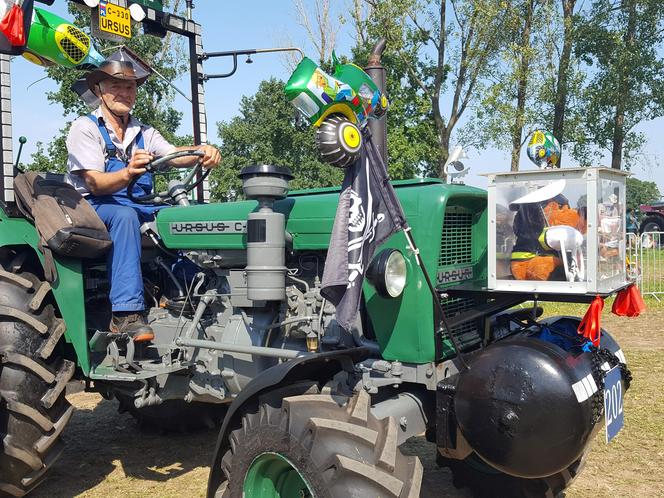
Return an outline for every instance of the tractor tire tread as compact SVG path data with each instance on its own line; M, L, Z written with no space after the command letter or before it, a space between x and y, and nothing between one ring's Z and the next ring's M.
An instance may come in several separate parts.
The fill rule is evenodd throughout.
M45 282L41 282L28 306L32 311L36 311L39 309L45 298L52 289L50 283L43 281Z
M9 436L4 439L3 444L4 452L8 455L23 462L34 470L39 470L43 465L40 457L34 453L15 446L8 442Z
M51 409L59 397L66 387L67 383L71 380L75 372L75 362L68 360L64 360L62 366L58 371L54 378L55 385L48 390L41 399L42 406L47 409Z
M0 492L4 493L10 496L21 497L25 495L25 490L22 489L14 485L7 483L0 482Z
M39 348L36 353L43 359L46 359L52 354L53 350L63 335L66 329L66 325L64 320L56 318L54 322L52 329L47 338Z
M33 328L38 332L43 335L48 332L48 326L40 321L35 317L23 311L8 306L0 305L0 316L7 316L13 318L23 322L29 326Z
M0 268L0 280L2 280L13 283L17 285L26 289L32 289L33 285L31 281L16 274L5 270Z
M45 474L52 466L59 457L64 449L64 445L60 439L57 445L50 451L43 461L43 466L39 469L21 479L21 483L25 488L30 489L34 488L38 484L40 483Z
M57 421L53 423L53 430L48 434L39 439L34 445L34 449L41 455L46 454L49 450L59 439L59 437L69 421L72 415L74 410L73 406L69 406L67 409Z
M378 471L371 465L366 464L357 460L340 455L337 455L336 459L337 469L342 473L356 474L374 482L375 487L379 488L383 488L391 494L389 495L399 497L404 486L403 481L394 477L387 473ZM345 477L338 476L343 479Z
M42 379L45 383L50 384L56 379L56 375L47 368L35 360L23 354L9 351L5 352L0 351L0 356L2 359L2 363L8 365L15 365L29 370L34 374Z
M396 422L390 418L379 420L370 413L371 399L365 390L351 396L331 393L319 394L309 393L282 398L281 406L274 406L263 403L248 410L242 417L242 424L229 434L229 448L219 460L222 473L226 476L227 486L223 496L238 496L242 494L244 482L234 480L235 476L244 476L255 457L267 451L282 454L291 462L299 462L298 470L312 490L315 496L334 498L364 496L378 496L396 498L414 498L419 496L422 477L422 465L417 457L403 455L397 447ZM221 482L217 494L223 489Z
M65 387L74 374L76 367L74 362L63 358L58 344L62 341L66 323L57 316L50 293L52 288L35 275L21 270L23 259L19 255L12 260L17 262L13 272L7 271L8 267L4 262L0 270L0 294L5 297L0 308L0 328L6 333L0 334L0 437L2 441L0 448L0 496L24 496L37 486L63 450L62 433L73 412L73 408L65 398Z
M29 419L34 424L40 427L45 433L53 429L53 425L49 418L41 413L35 408L20 402L7 399L6 398L7 410L23 416Z

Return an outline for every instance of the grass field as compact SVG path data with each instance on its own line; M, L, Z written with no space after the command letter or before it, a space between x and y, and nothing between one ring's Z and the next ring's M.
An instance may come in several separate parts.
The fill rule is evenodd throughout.
M204 497L209 465L217 434L214 430L191 435L171 434L167 436L141 433L129 415L116 413L116 403L103 400L96 394L77 392L68 396L78 410L66 432L67 446L48 479L32 496L43 498L80 496L105 498L126 497ZM616 337L625 353L634 378L625 400L625 427L611 444L606 445L604 431L600 432L587 459L585 469L567 492L567 498L640 497L664 497L664 405L664 305L648 298L649 311L641 317L628 319L610 315L610 302L605 307L602 325ZM408 442L404 451L420 455L425 468L421 497L469 497L467 491L453 489L448 471L435 466L435 447L420 437ZM584 315L587 305L555 305L545 304L546 314Z

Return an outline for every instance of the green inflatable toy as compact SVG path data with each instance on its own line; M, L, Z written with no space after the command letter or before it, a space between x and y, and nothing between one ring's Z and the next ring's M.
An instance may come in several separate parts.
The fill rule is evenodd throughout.
M384 115L388 107L388 100L365 71L353 64L340 64L333 52L334 75L330 76L310 59L305 57L298 65L285 86L285 93L288 99L309 122L317 128L316 141L323 160L337 167L346 167L358 156L362 142L360 130L365 126L369 118L378 119Z
M34 12L24 56L29 61L42 66L47 66L56 64L67 68L88 69L99 66L104 58L94 47L89 36L71 23L60 17L43 9L34 8Z

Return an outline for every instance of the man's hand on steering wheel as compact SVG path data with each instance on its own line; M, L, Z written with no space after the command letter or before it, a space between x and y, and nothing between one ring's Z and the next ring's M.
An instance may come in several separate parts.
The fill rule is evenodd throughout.
M137 161L133 161L131 172L132 176L127 187L127 196L131 201L139 204L166 203L165 199L172 197L175 201L178 196L188 193L201 183L208 175L213 165L205 168L202 163L205 156L205 152L202 147L193 147L191 148L183 148L144 164L145 157L141 156ZM161 192L155 192L143 195L134 193L134 187L139 178L147 172L157 175L167 174L174 162L186 158L193 158L196 163L184 179L177 181L175 185L171 187L169 182L169 189ZM211 154L210 163L214 164L214 154ZM129 164L126 169L129 170Z
M127 177L127 182L131 181L134 177L139 176L145 173L146 171L145 165L151 162L154 158L154 156L145 150L141 149L136 149L133 153L131 158L125 169Z
M202 151L204 154L201 161L203 168L208 169L217 167L221 160L221 156L217 148L211 145L201 145L198 150Z

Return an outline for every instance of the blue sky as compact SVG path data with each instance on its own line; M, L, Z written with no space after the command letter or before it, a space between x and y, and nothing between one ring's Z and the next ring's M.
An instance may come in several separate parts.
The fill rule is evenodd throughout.
M204 50L213 51L281 46L289 39L298 46L303 47L308 54L315 54L308 44L305 30L296 23L295 9L291 0L254 0L241 3L227 0L195 0L194 16L203 26ZM49 79L34 83L45 76L45 70L20 58L15 58L12 64L13 133L15 145L19 135L25 135L29 140L24 149L24 161L33 152L37 141L48 142L72 116L63 118L60 106L48 104L44 93L55 88ZM284 59L275 53L253 56L254 63L250 65L240 62L237 73L231 78L209 81L206 85L206 100L210 138L216 137L216 122L229 119L237 114L240 97L254 94L261 80L273 76L286 80L290 74ZM638 128L648 139L644 163L631 171L637 178L656 182L664 195L664 175L660 172L659 163L664 155L664 117L642 124ZM509 171L509 151L490 150L480 151L472 150L464 162L472 168L466 179L467 184L484 187L487 182L481 173ZM347 23L337 36L336 51L347 55L353 42ZM230 60L212 59L205 62L204 71L208 73L223 73L231 69ZM182 133L191 133L191 119L187 101L178 95L175 101L176 108L185 112ZM67 18L66 2L60 0L47 9ZM343 10L346 0L336 0L332 2L339 15ZM522 170L532 168L524 150L521 163ZM188 95L189 83L187 79L176 83ZM599 160L600 165L610 165L609 157Z

